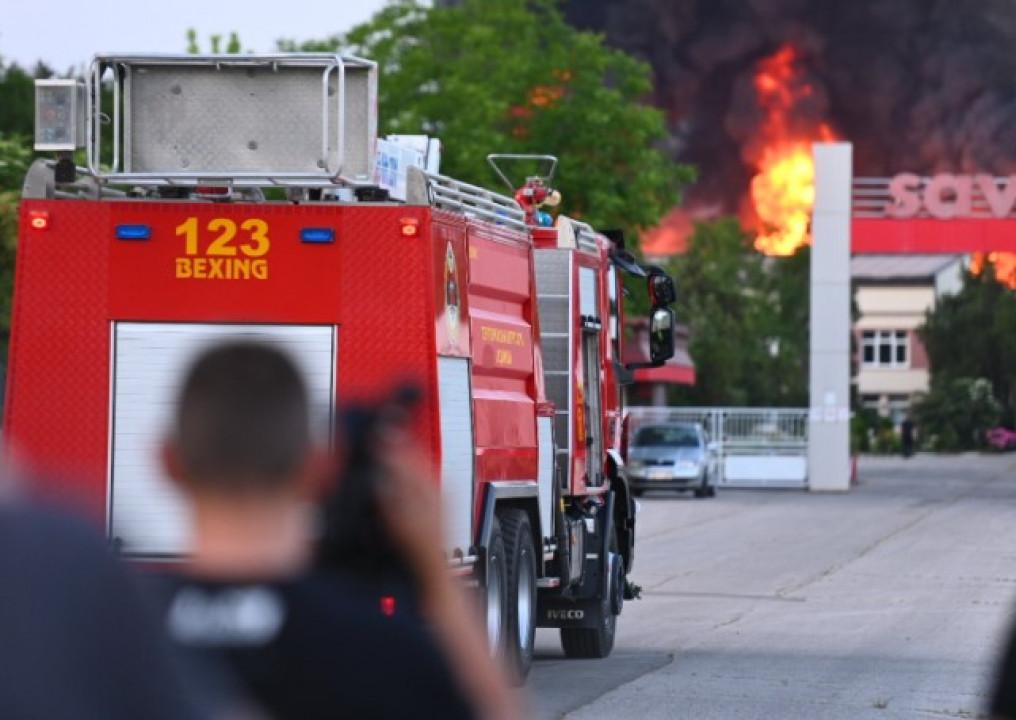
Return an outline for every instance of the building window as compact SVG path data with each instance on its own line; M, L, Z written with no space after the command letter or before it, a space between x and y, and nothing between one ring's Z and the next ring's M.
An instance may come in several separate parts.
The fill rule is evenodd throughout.
M872 330L862 332L862 363L863 367L882 368L908 368L910 363L909 342L909 332L902 330Z

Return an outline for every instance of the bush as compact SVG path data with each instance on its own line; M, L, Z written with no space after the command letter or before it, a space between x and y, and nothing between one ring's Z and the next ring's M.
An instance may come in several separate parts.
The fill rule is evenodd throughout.
M916 401L914 405L914 413L922 435L928 439L928 449L947 451L976 449L985 447L987 430L997 425L1002 413L1001 404L995 399L990 381L984 378L963 377L942 380L933 384L930 392Z
M855 454L859 452L868 452L872 449L869 434L870 426L863 411L854 414L850 421L850 439L851 453Z

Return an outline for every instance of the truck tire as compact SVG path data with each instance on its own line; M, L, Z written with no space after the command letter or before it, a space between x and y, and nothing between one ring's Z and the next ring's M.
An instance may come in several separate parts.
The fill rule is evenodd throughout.
M613 611L610 588L604 585L597 611L596 628L562 628L560 634L562 647L566 657L588 659L606 658L612 651L615 642L617 616ZM612 533L609 550L613 553L617 553L617 542L616 535ZM622 573L621 582L625 578ZM606 576L610 577L609 570Z
M536 622L537 595L536 578L536 558L529 517L525 511L517 508L509 508L498 515L504 542L507 572L507 628L505 642L505 655L511 679L521 685L528 674L533 658Z
M505 549L502 532L497 517L494 517L489 542L486 549L485 604L485 623L490 651L496 657L503 655L507 624L506 601L506 592L508 587Z

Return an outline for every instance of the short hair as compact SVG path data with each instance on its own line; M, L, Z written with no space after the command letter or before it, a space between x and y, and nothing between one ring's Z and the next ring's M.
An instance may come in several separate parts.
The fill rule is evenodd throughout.
M226 491L271 490L285 488L310 452L309 404L304 380L292 361L277 349L253 342L235 341L216 346L200 355L188 372L179 396L174 431L174 436L184 471L196 487Z

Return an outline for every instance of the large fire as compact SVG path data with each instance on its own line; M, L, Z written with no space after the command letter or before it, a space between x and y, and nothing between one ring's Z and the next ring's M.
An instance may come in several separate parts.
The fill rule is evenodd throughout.
M1016 289L1016 253L1006 252L992 252L988 253L978 252L971 255L970 271L975 274L980 274L984 269L987 262L993 263L996 279L1010 288Z
M761 61L754 79L754 85L760 107L765 115L757 140L754 162L757 171L751 182L750 193L757 231L755 247L767 255L791 255L801 246L810 243L809 224L814 197L814 172L812 156L812 142L837 139L832 129L826 122L809 123L797 110L807 103L814 92L798 65L798 53L792 46L785 46L774 54Z

